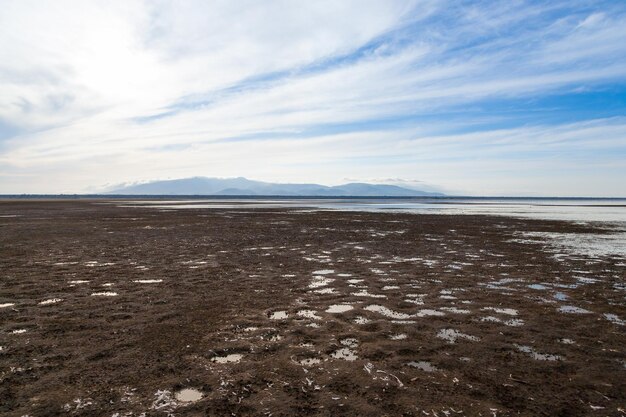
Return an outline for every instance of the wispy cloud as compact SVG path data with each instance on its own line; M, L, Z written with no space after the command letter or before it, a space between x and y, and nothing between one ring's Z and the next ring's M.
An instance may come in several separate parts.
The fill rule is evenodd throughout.
M390 178L419 179L462 194L533 194L626 195L625 186L611 179L615 174L626 176L626 167L617 156L626 152L626 93L626 7L614 2L442 2L438 1L248 2L57 2L3 1L0 17L0 192L47 192L80 191L97 184L197 175L218 176L243 176L272 181L311 181L335 183L345 178Z

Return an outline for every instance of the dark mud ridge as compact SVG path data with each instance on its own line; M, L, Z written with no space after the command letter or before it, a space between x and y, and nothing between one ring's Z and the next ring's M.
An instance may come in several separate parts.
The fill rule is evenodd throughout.
M597 234L606 232L584 225L480 216L453 216L238 209L165 211L152 208L124 208L90 201L0 202L0 415L5 416L318 416L509 416L617 416L626 414L625 260L617 256L594 257L555 251L546 241L520 239L520 232L548 237L551 232Z

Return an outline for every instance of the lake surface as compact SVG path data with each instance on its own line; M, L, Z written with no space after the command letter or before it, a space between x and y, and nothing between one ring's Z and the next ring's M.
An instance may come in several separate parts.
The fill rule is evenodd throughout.
M366 199L346 198L326 199L277 198L211 199L134 200L121 201L115 204L127 207L151 207L161 209L223 209L282 208L306 210L327 210L350 211L416 213L464 215L499 215L513 217L582 222L599 222L612 223L619 226L626 226L626 199L559 199L485 198L385 198Z

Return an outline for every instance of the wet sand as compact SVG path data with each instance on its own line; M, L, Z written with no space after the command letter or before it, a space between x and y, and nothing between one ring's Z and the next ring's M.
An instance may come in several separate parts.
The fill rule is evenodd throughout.
M0 414L4 416L263 416L317 415L321 416L588 415L624 415L626 411L626 260L618 255L588 256L555 249L546 242L550 233L605 234L605 229L582 224L483 216L425 215L256 209L193 209L169 212L153 208L123 208L92 201L13 201L0 202ZM533 239L519 238L529 232Z

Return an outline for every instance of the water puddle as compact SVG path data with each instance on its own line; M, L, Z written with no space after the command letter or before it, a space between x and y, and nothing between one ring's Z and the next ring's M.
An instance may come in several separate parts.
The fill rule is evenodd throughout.
M272 313L271 314L269 317L271 320L280 320L287 319L288 317L288 312L286 311L277 311Z
M354 348L358 347L359 343L357 339L353 338L345 338L340 341L341 344L348 347Z
M364 280L362 279L350 279L346 281L351 284L356 284L364 282Z
M90 261L86 262L82 265L89 267L94 267L111 266L116 264L112 262L105 262L101 263L97 261Z
M335 271L331 269L324 269L326 270L321 270L313 271L312 275L324 275L333 274Z
M546 286L541 284L530 284L532 285L528 285L528 289L529 288L536 290L545 290L550 289Z
M401 288L399 286L391 285L389 286L385 286L381 289L384 291L393 290L397 290Z
M52 298L54 299L49 299L39 302L39 305L49 305L58 303L64 300L60 299L61 298Z
M296 315L300 317L311 319L318 320L322 319L322 317L317 315L315 310L301 310L296 313Z
M251 326L241 329L243 330L241 331L248 332L253 332L259 330L259 327Z
M557 300L562 301L566 300L568 298L567 294L566 294L562 292L556 292L553 297Z
M449 343L455 343L459 339L463 339L471 341L476 341L480 340L478 337L465 334L458 331L454 329L442 329L437 333L437 337L445 340Z
M408 298L404 300L405 302L410 303L417 305L424 305L424 301L420 298Z
M308 286L309 288L313 289L322 287L326 286L334 281L334 280L335 279L322 277L318 277L314 277Z
M163 282L163 280L161 279L145 279L141 280L135 280L132 282L144 284L159 283Z
M537 360L546 361L553 361L562 360L562 357L558 355L546 354L536 352L532 347L523 345L514 344L514 345L518 351L529 354L532 357Z
M602 315L609 321L618 325L625 325L625 321L619 318L616 314L606 313Z
M350 294L353 296L360 297L379 298L387 298L387 296L386 295L378 294L372 294L370 293L366 290L360 290L360 291L352 293Z
M349 311L355 308L351 305L347 304L334 304L336 305L332 305L325 311L328 313L341 313Z
M304 366L310 366L319 364L322 362L321 359L317 358L306 358L301 360L297 362Z
M185 388L175 393L175 399L180 402L195 402L202 399L203 395L201 391L191 388Z
M562 306L557 310L560 312L570 314L586 314L591 313L591 311L581 308L574 306Z
M501 323L507 326L514 327L524 326L524 321L520 319L515 319L503 320L497 317L491 316L487 316L485 317L481 317L479 321L486 322Z
M337 291L333 288L320 288L322 289L317 289L312 291L313 293L320 294L335 294L336 292Z
M356 352L351 349L347 347L343 348L341 348L334 352L330 355L332 358L345 360L348 361L353 361L359 358L356 353Z
M408 366L427 372L434 372L438 370L433 364L427 361L412 361L405 364Z
M363 310L375 312L390 318L394 319L398 319L402 320L407 319L414 317L414 316L404 313L396 312L383 306L379 305L370 305L366 307Z
M415 316L418 317L437 316L445 316L445 313L437 310L427 309L422 309L417 312Z
M236 363L240 361L243 357L243 355L241 354L229 354L222 356L218 356L211 358L211 362L222 364L231 363Z
M493 311L496 313L500 314L504 314L513 316L517 316L518 315L518 311L514 309L510 308L503 308L489 307L485 307L480 310L487 311Z
M93 296L105 296L109 297L116 296L119 294L115 292L105 291L107 292L95 292L90 295Z
M90 281L88 280L73 280L68 282L71 284L82 284L87 283Z
M445 310L444 311L456 314L470 314L471 312L470 310L464 309L460 309L456 307L442 307L441 310Z

